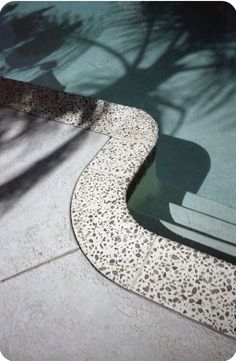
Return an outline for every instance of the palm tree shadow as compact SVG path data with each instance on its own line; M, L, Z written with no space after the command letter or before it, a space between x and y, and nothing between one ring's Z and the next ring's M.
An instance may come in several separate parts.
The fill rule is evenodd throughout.
M78 113L78 123L83 128L78 130L77 134L52 152L9 180L1 183L0 188L0 198L3 205L3 212L7 211L22 197L48 174L53 171L73 153L79 148L86 138L87 134L86 130L96 122L94 115L97 105L97 100L80 97L71 102L69 108L64 106L69 95L62 92L66 88L57 78L54 72L59 62L54 58L59 55L67 67L67 61L71 62L89 48L90 44L78 47L76 40L77 35L84 31L96 37L99 33L99 29L91 22L90 26L84 25L78 14L72 23L66 15L61 20L53 13L54 4L24 15L17 15L14 11L18 4L6 4L1 13L1 28L5 36L0 38L0 50L2 50L5 64L1 69L2 75L7 74L15 70L26 71L30 69L36 69L38 74L31 82L40 86L48 86L55 89L55 92L47 92L46 88L40 87L34 90L29 86L24 85L11 88L11 81L4 87L2 95L10 108L18 109L18 104L26 103L27 111L24 115L22 123L22 114L14 112L14 116L9 115L7 109L1 108L0 121L0 147L4 152L15 143L26 143L34 136L46 133L48 120L54 120L56 115L59 119L69 112ZM50 110L50 105L57 103L56 114ZM49 111L43 111L42 102L47 102ZM62 56L60 51L64 44L68 45ZM37 118L40 113L41 119ZM55 137L58 135L55 130Z
M80 106L79 110L75 105L73 110L78 112L78 120L80 127L73 137L66 141L41 159L37 160L26 169L14 176L10 179L0 184L0 192L1 212L5 213L16 204L17 201L49 174L54 171L62 162L66 162L72 153L79 150L86 139L88 134L87 129L95 123L96 119L94 115L97 105L97 101L79 97ZM14 144L18 145L18 149L29 143L30 138L41 136L49 131L48 124L51 123L51 129L53 126L53 122L50 122L50 117L42 118L35 116L40 108L42 99L35 97L29 110L25 113L14 111L0 106L0 149L2 154L3 168L8 153ZM25 88L21 87L21 94L22 101L19 98L19 94L11 93L10 100L14 106L19 102L23 102L23 100L28 94L30 87ZM47 92L45 101L53 103L57 96L67 96L60 92L55 93ZM55 123L54 132L54 140L57 138L60 125ZM62 117L69 110L66 108L62 108L59 116ZM16 164L17 166L17 158L20 154L15 154ZM36 91L40 91L39 87Z
M64 91L65 90L65 86L62 85L55 76L53 72L53 69L56 68L57 62L55 61L51 61L49 62L45 62L39 67L40 69L40 75L36 77L32 80L33 83L38 85L43 86L46 84L47 84L47 86L53 89L58 89L56 90Z
M39 74L32 81L38 84L44 84L48 79L50 86L59 89L64 89L53 73L61 61L65 69L77 58L91 47L95 47L107 53L120 64L123 74L111 83L101 77L105 84L102 89L98 86L99 74L94 80L87 83L87 87L95 90L93 97L127 105L142 108L158 120L161 130L165 127L163 114L167 109L176 114L169 136L161 136L158 152L166 162L162 165L161 157L157 156L157 171L156 178L161 178L162 183L168 183L171 173L181 187L179 193L175 195L177 204L181 204L185 193L189 191L196 193L210 169L209 154L201 148L180 140L175 136L186 120L188 109L196 105L207 116L224 105L233 97L235 90L235 48L233 44L236 26L235 13L227 3L205 4L188 2L183 4L176 2L167 3L149 2L138 4L140 16L134 11L121 19L116 12L103 23L105 29L121 31L120 48L109 46L98 40L99 26L91 21L89 25L79 18L74 24L70 24L66 16L60 24L53 16L48 16L51 10L51 6L33 13L20 19L16 17L13 21L13 34L9 30L12 24L6 15L3 24L8 35L2 46L6 51L5 62L6 72L15 69L26 70L30 68L40 69ZM194 71L199 71L199 77L191 83L191 92L180 102L175 89L166 89L166 85L174 77L179 76L184 77ZM187 60L202 51L210 52L212 61L204 64ZM186 160L185 169L181 172L173 166L178 164L175 153L180 152ZM149 56L150 47L163 50L156 54L152 61L146 65L145 61ZM196 170L191 162L189 150L190 144L195 155ZM226 89L217 104L212 105L212 99L221 92ZM64 41L68 41L68 46L65 51L61 51ZM128 60L128 56L134 50L135 56ZM32 104L32 112L37 108L39 104ZM49 54L57 54L58 58L48 57ZM166 214L171 221L171 216L166 208ZM48 41L48 34L52 37L53 41ZM162 189L162 195L167 196L164 191ZM190 181L186 182L186 174ZM29 26L32 30L30 34Z

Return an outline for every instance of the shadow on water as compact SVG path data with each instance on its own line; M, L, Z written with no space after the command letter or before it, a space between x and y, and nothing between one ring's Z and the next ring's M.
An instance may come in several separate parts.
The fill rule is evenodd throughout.
M226 84L230 85L225 96L216 106L220 106L235 93L235 85L232 81L232 76L236 76L235 61L235 44L231 45L230 40L234 39L233 33L236 29L236 15L225 3L214 4L188 3L152 3L142 3L141 22L141 36L130 32L128 40L124 40L124 47L126 42L133 45L136 50L136 56L132 62L128 62L123 54L119 53L125 71L123 76L119 77L114 83L96 92L96 97L119 103L142 108L158 120L162 132L164 130L163 117L163 108L173 109L177 114L177 121L171 132L173 136L184 121L186 109L195 103L202 101L206 111L212 98L224 88ZM175 76L182 73L183 77L196 70L200 70L201 81L194 81L188 85L191 89L185 104L174 101L177 97L176 90L163 90L164 86ZM201 64L197 61L188 61L187 59L205 50L211 52L212 61ZM164 50L157 54L150 66L143 65L143 61L149 56L148 52L150 46L160 48L164 46ZM138 25L140 18L130 20L132 26ZM91 88L96 88L96 84L90 83ZM231 25L227 18L235 20ZM220 16L223 11L224 17Z
M78 11L72 21L66 11L58 17L55 11L56 3L25 15L17 15L13 5L6 6L1 16L1 26L6 36L0 40L0 47L2 51L1 74L15 78L15 74L29 74L29 80L37 84L50 86L56 89L64 90L66 86L62 80L58 81L55 72L71 71L77 69L75 63L82 55L87 54L87 62L83 63L82 75L90 60L92 70L100 66L95 75L82 81L80 76L73 76L73 85L70 89L74 92L81 93L80 88L91 90L90 94L94 97L143 109L157 119L161 130L157 155L154 161L155 172L149 172L149 181L155 189L156 194L160 194L165 198L175 197L175 203L181 206L186 192L196 194L211 170L211 156L206 149L192 141L179 138L179 133L189 121L189 111L194 108L199 125L203 116L209 122L216 120L215 114L232 100L236 90L235 80L236 70L235 64L236 54L235 42L236 20L235 11L229 4L222 2L183 2L142 2L122 4L108 2L109 14L102 14L85 18ZM95 55L101 52L109 57L112 71L109 72L109 64L102 62L102 67ZM171 195L163 185L174 183L178 191ZM100 39L99 35L106 32L113 34L112 40L107 42ZM224 127L234 127L235 123L232 116L225 118ZM143 190L146 194L140 194L138 185L133 195L138 198L148 197L148 189ZM92 52L89 58L88 49L96 49L97 53ZM115 67L119 68L118 75L114 76ZM91 11L95 5L88 5ZM162 211L167 215L167 208ZM136 209L144 213L144 209ZM78 9L83 6L78 3ZM179 236L173 235L173 240Z
M66 13L60 17L55 11L55 3L49 6L45 6L41 9L34 10L29 13L23 14L18 14L16 9L22 4L16 3L8 4L2 9L0 21L1 32L5 35L0 38L0 45L1 59L4 63L0 69L1 76L9 76L9 74L26 74L28 71L35 76L30 76L31 82L39 85L50 86L58 90L66 89L56 78L54 72L60 63L60 69L68 67L71 62L86 51L92 45L83 43L78 46L77 38L85 33L93 38L99 35L99 24L95 24L91 21L91 27L83 23L79 13L75 13L72 21Z
M45 86L46 83L48 87L59 90L63 91L65 90L65 86L62 85L55 76L53 72L54 67L56 67L56 61L49 61L51 62L44 63L39 67L40 71L40 75L33 79L33 83L37 84L38 85Z
M128 191L128 199L129 209L137 221L149 230L168 238L202 250L203 251L212 252L209 248L201 244L197 244L193 240L187 239L169 228L165 223L171 225L178 225L172 214L171 209L172 205L182 206L185 197L187 193L196 194L201 186L210 169L211 163L209 155L202 147L195 143L167 135L162 135L159 140L156 147L157 151L156 159L150 160L148 178L145 169L143 178L138 174L135 179L136 185L130 187ZM214 255L225 258L221 252L214 251ZM182 229L192 230L185 225L181 225ZM193 231L197 234L201 234L201 229ZM138 192L132 191L135 186L138 188Z
M57 21L55 16L50 16L50 11L54 8L51 6L31 13L19 18L12 18L10 24L6 21L3 25L3 30L9 35L1 40L1 49L7 50L8 46L15 48L16 51L11 52L6 56L5 61L8 67L8 70L13 69L26 68L31 67L43 60L47 55L61 47L72 33L80 28L82 24L81 20L76 21L72 26L66 19L63 23Z
M163 184L172 185L174 180L175 187L179 190L179 200L175 199L179 205L180 203L181 205L185 192L197 193L210 169L210 158L208 153L202 147L195 143L167 135L162 135L157 145L157 165L156 173L158 178Z
M8 5L4 8L5 14L1 26L6 36L0 39L0 46L4 51L5 68L2 68L2 76L7 75L13 70L20 71L34 69L38 75L31 78L31 82L43 84L48 84L57 89L62 87L54 76L54 69L66 69L70 72L72 62L93 47L109 55L111 62L117 61L122 69L123 74L119 76L113 82L106 80L106 72L101 74L102 80L98 77L93 80L89 79L85 85L89 88L94 90L93 97L141 108L150 113L158 121L162 132L166 133L163 121L163 108L175 111L177 115L177 119L171 131L172 136L182 124L188 108L196 102L203 102L206 109L209 102L226 84L231 85L221 100L215 106L219 106L231 97L235 90L233 79L235 75L235 48L232 42L236 25L234 10L226 3L201 3L185 2L184 4L176 2L139 2L129 7L128 11L120 10L115 2L111 7L110 16L103 20L92 16L84 20L77 10L76 20L71 21L66 13L58 17L55 12L54 4L21 16L13 15L9 17ZM177 90L164 89L170 80L179 74L183 77L196 70L201 71L199 79L187 85L192 89L184 101L178 102ZM118 39L117 48L98 40L99 34L107 30L117 33L114 40ZM204 50L210 52L211 62L193 61L187 59ZM130 60L128 56L132 51L135 56ZM106 69L106 64L102 64L102 69ZM80 79L78 79L78 91L80 86ZM100 80L104 81L100 87ZM89 7L92 11L93 4ZM150 48L154 49L151 54ZM91 59L95 65L96 61Z

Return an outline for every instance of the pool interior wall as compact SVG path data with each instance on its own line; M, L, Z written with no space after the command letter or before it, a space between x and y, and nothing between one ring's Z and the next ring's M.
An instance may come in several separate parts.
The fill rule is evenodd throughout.
M2 9L0 21L3 35L0 39L0 76L33 83L126 105L138 107L148 112L158 121L161 133L155 158L129 199L129 209L137 220L145 227L172 239L188 242L195 247L201 247L231 261L235 259L236 194L235 189L236 170L235 163L236 146L235 113L236 95L235 72L235 38L236 18L234 9L228 3L192 3L170 2L157 3L125 2L11 2Z

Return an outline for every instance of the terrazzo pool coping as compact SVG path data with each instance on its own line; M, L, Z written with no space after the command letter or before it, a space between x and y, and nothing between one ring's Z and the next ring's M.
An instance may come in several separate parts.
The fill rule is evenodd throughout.
M109 136L108 141L81 174L72 192L71 209L71 220L75 236L84 254L98 271L114 282L125 288L141 295L225 334L236 337L235 313L236 305L236 267L232 264L179 243L154 234L140 226L129 213L126 200L127 194L135 181L145 169L158 137L158 127L153 118L142 110L75 95L15 80L0 78L0 104L11 109L36 115L41 117L91 130Z

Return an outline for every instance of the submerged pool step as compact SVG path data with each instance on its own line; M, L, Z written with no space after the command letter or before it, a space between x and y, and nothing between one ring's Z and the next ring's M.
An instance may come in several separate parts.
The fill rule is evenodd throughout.
M167 185L162 182L158 180L158 184L156 188L156 194L153 196L158 200L166 201L175 204L191 209L198 212L218 219L236 225L236 209L229 206L204 197L198 195L193 193L187 192L179 188L175 187L171 185Z
M139 207L139 213L131 203L129 205L131 212L139 223L146 224L148 229L173 240L180 241L183 239L191 245L191 241L197 243L201 246L207 247L227 255L232 258L236 257L236 233L235 210L227 206L198 196L187 192L184 197L180 196L181 190L168 186L161 185L159 189L160 193L142 200L142 207ZM176 203L182 201L181 205Z
M174 203L155 198L150 203L150 199L148 202L148 206L145 210L145 213L149 216L154 216L164 221L178 225L183 226L188 229L195 230L220 240L227 242L236 246L236 225L198 211L197 210L188 208L184 206L178 205Z
M191 229L197 230L201 232L219 239L223 240L232 244L236 245L236 241L235 237L236 233L236 226L231 223L226 222L217 218L199 212L188 208L171 203L169 205L170 213L175 223L179 224Z
M193 222L189 223L185 222L187 218L179 214L178 217L180 217L182 221L180 223L176 223L173 219L166 217L166 214L160 212L159 216L151 214L147 214L146 211L142 213L135 211L132 208L132 213L137 222L141 224L145 224L147 229L153 232L175 241L183 242L189 246L193 246L192 242L196 243L195 244L194 249L198 243L200 249L207 247L208 249L212 249L212 255L219 255L219 251L221 255L226 255L226 258L234 262L236 258L236 248L235 237L230 241L224 239L219 239L219 235L215 237L202 231L201 226L202 228L201 222L197 223L198 218L196 214L191 213L191 217L196 217L195 221L195 228L193 228L189 227L190 223L192 227L193 227ZM216 230L219 230L220 225L219 224ZM211 230L210 228L207 230Z

